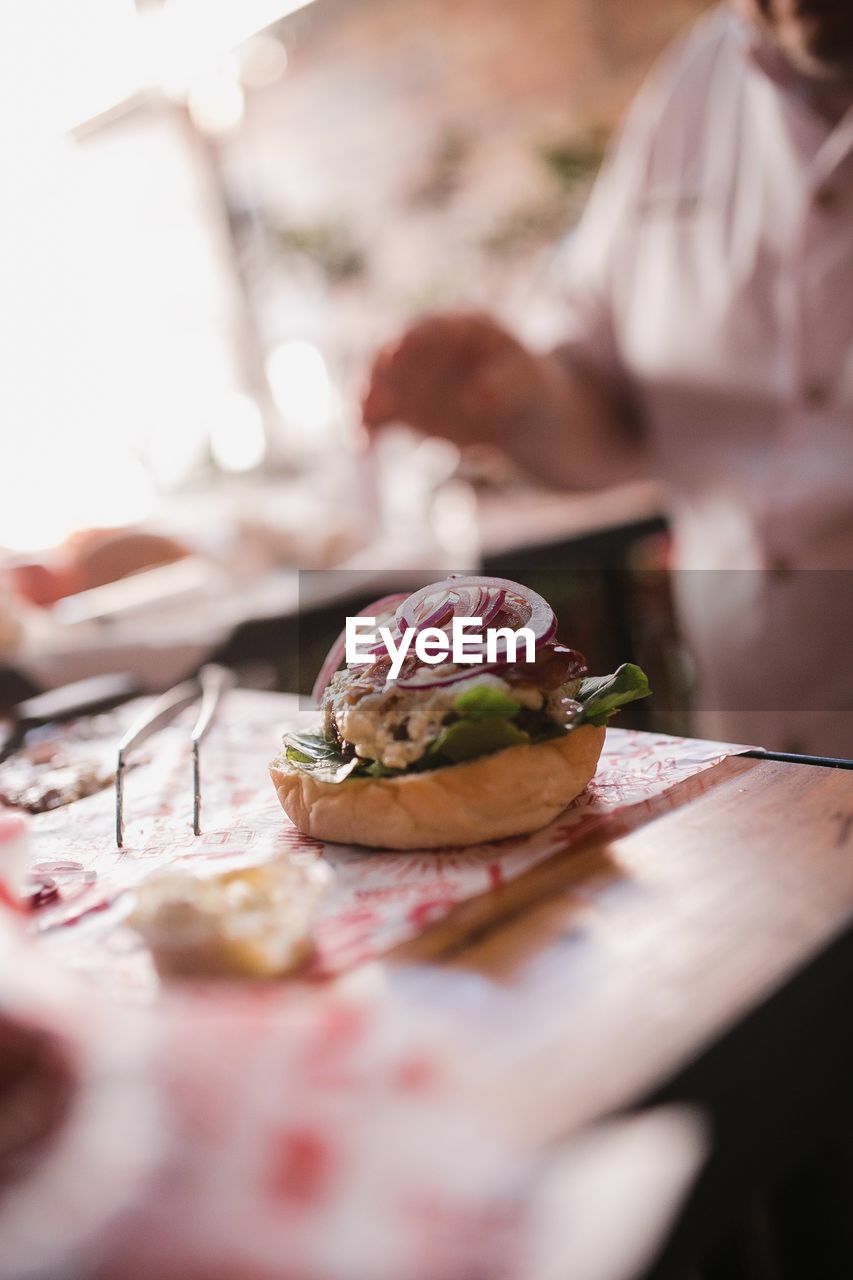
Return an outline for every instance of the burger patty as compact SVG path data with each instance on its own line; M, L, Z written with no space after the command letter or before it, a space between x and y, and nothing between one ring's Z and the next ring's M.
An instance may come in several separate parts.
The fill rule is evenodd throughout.
M376 761L388 768L403 769L420 759L446 726L460 717L453 704L460 694L475 686L490 686L513 700L522 709L520 713L540 722L543 728L551 724L568 727L578 710L573 698L579 681L572 680L550 690L539 689L535 684L514 680L510 682L492 674L475 675L451 684L421 689L401 689L395 682L378 687L368 672L362 669L338 671L334 676L324 697L323 708L325 733L340 742L345 753ZM435 670L455 670L451 663Z

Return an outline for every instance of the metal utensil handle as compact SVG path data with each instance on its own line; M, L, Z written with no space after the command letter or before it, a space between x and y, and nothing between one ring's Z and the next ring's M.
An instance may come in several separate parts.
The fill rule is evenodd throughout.
M213 722L223 694L235 684L234 674L227 668L212 663L202 668L199 677L202 695L198 716L192 730L193 804L193 831L196 836L200 835L201 790L200 769L200 745L207 734Z
M194 679L181 683L159 697L127 731L118 745L116 768L116 844L121 849L124 843L124 774L127 756L160 729L171 723L184 709L197 701L200 695L200 683Z
M192 679L178 685L161 695L129 728L119 743L119 753L125 755L143 743L157 731L173 721L181 711L198 700L200 695L200 686L198 680Z
M227 668L214 664L208 664L202 668L199 674L199 683L201 690L201 702L198 715L192 730L192 743L199 743L203 740L212 724L217 709L222 696L235 682L234 673Z
M16 754L25 743L26 735L26 728L20 724L13 724L0 748L0 765L4 764L10 757Z
M128 673L110 673L85 679L51 689L19 703L13 712L14 718L28 729L51 723L57 723L74 718L107 710L137 695L141 691L138 679Z
M140 691L139 682L133 675L116 673L87 678L34 695L11 710L11 728L0 749L0 765L24 745L27 733L32 729L55 723L59 724L72 719L107 711L137 695Z

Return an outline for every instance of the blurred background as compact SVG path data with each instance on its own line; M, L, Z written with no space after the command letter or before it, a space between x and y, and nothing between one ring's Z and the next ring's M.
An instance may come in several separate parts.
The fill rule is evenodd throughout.
M631 656L645 662L660 693L647 713L657 728L687 729L690 673L675 636L665 579L667 545L659 495L647 484L577 498L536 489L501 458L411 436L403 424L368 451L359 422L358 399L374 349L423 310L457 304L487 308L536 344L559 338L560 306L548 267L579 214L615 123L656 55L705 5L698 0L85 0L61 7L34 0L8 6L1 69L9 104L3 129L14 177L4 212L4 371L0 393L0 702L98 671L133 669L148 686L165 685L215 653L261 687L310 688L314 662L340 622L341 576L300 589L299 570L400 571L415 577L478 565L548 587L572 643L588 649L594 667Z

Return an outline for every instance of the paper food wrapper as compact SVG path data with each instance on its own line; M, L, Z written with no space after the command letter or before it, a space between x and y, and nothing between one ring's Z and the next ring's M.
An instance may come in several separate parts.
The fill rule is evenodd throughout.
M202 872L263 861L282 854L301 860L324 859L336 873L315 928L315 974L338 974L423 932L463 900L496 889L538 863L570 847L619 813L658 798L673 787L742 748L727 744L609 728L597 774L582 795L554 822L534 835L458 849L388 852L325 843L300 834L280 808L267 772L284 732L307 720L294 697L238 691L226 695L221 720L205 743L203 757L203 834L196 839L190 827L191 791L186 729L176 725L153 740L150 759L126 776L126 847L119 852L114 842L114 803L111 789L38 817L33 822L36 870L56 880L60 894L38 914L44 930L87 922L85 948L74 941L75 957L116 980L116 950L109 933L123 912L122 895L165 867L178 865ZM123 938L121 968L131 981L133 947ZM105 952L100 959L92 934L99 934ZM135 982L146 982L140 956Z
M576 1280L627 1280L647 1260L701 1164L706 1143L700 1121L691 1116L643 1117L641 1126L587 1133L556 1153L543 1154L506 1120L520 1100L459 1017L389 977L372 958L422 931L464 899L498 887L621 815L626 818L737 748L722 744L610 730L598 774L586 792L553 825L530 837L446 852L375 853L306 840L281 812L265 770L282 734L299 716L294 698L232 693L204 752L203 836L192 838L189 760L181 727L163 734L150 761L127 775L127 850L113 847L113 795L108 791L31 820L34 874L53 877L58 894L27 921L9 907L0 916L0 1035L36 1035L55 1053L61 1089L54 1126L0 1184L0 1278L70 1271L93 1280L251 1276L255 1280L448 1280L481 1274L493 1280L551 1280L557 1263ZM315 982L157 984L145 949L123 921L133 886L172 864L209 871L281 856L327 861L336 873L316 928ZM590 1213L589 1187L605 1180L625 1191L603 1216ZM5 1110L16 1099L0 1087L0 1136ZM632 1206L624 1222L618 1204Z

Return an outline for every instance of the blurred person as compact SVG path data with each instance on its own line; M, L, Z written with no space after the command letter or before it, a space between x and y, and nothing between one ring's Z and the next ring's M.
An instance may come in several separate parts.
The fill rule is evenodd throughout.
M395 419L463 443L495 442L549 485L589 489L645 476L659 476L669 495L677 573L673 581L683 629L697 665L697 731L783 750L853 757L853 589L853 3L849 0L732 0L704 17L664 58L635 102L580 223L555 264L567 301L564 342L555 352L536 355L488 316L459 313L427 317L376 356L363 406L369 431Z

